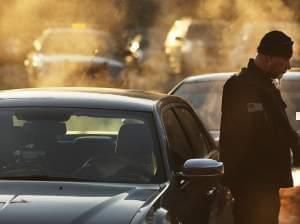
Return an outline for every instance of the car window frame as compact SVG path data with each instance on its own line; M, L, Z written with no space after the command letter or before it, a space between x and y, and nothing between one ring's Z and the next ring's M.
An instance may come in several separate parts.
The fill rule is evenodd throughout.
M167 147L167 153L169 158L172 158L172 161L169 161L174 171L175 169L176 171L175 166L173 159L174 157L168 141L168 136L166 130L165 123L163 119L164 113L166 113L166 111L171 110L179 124L183 132L183 133L186 137L189 144L192 150L192 146L189 139L188 140L187 134L181 123L178 119L175 113L174 108L179 107L184 107L188 109L191 113L197 122L198 125L201 131L203 131L204 136L207 141L206 142L209 150L207 154L208 157L211 152L218 150L212 138L209 134L207 130L205 128L200 119L194 110L189 104L180 101L178 102L172 102L165 105L161 108L161 114L160 116L162 125L164 129L165 137L166 135ZM197 158L194 151L193 154L193 158Z
M182 108L188 111L196 123L196 126L198 126L198 128L204 143L207 150L206 154L202 157L208 156L207 155L213 150L206 134L207 130L203 127L199 121L200 120L194 110L184 104L182 104L182 105L174 107L174 111L175 115L181 124L181 125L185 132L188 140L190 141L190 144L193 145L192 140L189 136L188 132L185 125L182 123L185 121L181 121L178 114L177 113L176 109ZM197 153L198 152L194 151L194 147L192 146L192 150L193 150L196 155Z
M176 160L174 156L175 155L173 151L170 143L170 139L168 135L167 127L165 123L166 123L164 117L167 112L171 112L180 127L182 134L186 139L187 144L189 144L188 140L180 123L175 115L174 110L173 112L172 107L173 103L171 104L169 104L162 109L161 114L161 120L164 131L166 138L167 152L169 163L170 167L171 165L171 170L175 171L179 171L175 163ZM189 147L191 147L190 145ZM184 151L186 151L185 149Z

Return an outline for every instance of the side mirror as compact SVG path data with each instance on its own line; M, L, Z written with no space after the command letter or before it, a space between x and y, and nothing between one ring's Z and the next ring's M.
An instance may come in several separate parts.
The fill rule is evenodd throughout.
M201 177L208 177L206 178L213 177L220 177L223 175L224 171L224 167L222 162L219 162L215 160L209 159L189 159L184 163L183 170L183 175L188 178Z

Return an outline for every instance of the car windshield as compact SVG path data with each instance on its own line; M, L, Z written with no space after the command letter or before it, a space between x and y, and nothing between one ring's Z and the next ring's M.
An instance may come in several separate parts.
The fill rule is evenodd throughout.
M76 54L92 56L96 54L108 57L112 57L111 53L113 48L114 48L113 43L110 36L106 33L84 30L58 30L60 31L55 31L47 33L44 37L41 42L41 51L45 54Z
M297 122L296 117L296 112L300 112L300 91L299 93L300 85L300 81L298 80L283 80L281 84L281 90L282 96L288 106L287 107L287 112L289 120L293 128L299 132L300 130L300 123L299 119Z
M192 104L202 119L205 125L210 131L215 130L219 130L220 126L221 112L222 88L225 81L204 81L202 82L188 82L184 83L175 91L174 95L180 96L182 97Z
M0 164L0 179L27 180L67 180L102 182L135 183L156 183L160 181L162 174L158 142L154 133L154 127L151 114L126 111L84 109L46 108L17 108L13 109L1 109L0 116L1 127Z

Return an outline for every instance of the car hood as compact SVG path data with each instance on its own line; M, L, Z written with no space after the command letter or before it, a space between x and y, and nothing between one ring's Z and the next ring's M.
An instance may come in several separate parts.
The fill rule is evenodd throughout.
M63 63L61 62L68 63L85 63L90 64L88 63L103 64L107 64L111 66L122 67L123 67L123 63L117 60L105 57L98 56L78 55L70 54L50 55L40 54L36 54L35 56L35 60L39 60L40 63L46 63L44 64L55 63Z
M154 198L159 192L159 186L154 185L148 186L141 186L109 184L77 183L60 182L10 181L0 181L0 223L11 224L19 223L26 224L54 224L77 224L82 223L86 224L103 223L123 224L128 223L140 209L144 206L146 201L150 198Z

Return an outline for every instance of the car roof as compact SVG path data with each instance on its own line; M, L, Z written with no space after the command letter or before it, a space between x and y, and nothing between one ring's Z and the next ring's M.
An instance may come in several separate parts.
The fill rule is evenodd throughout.
M0 107L63 107L86 108L96 108L124 110L145 111L152 111L157 103L161 101L165 101L168 99L176 99L173 97L165 94L147 91L120 89L104 88L82 87L57 87L55 88L32 88L24 89L6 90L0 91Z
M237 74L237 72L225 72L221 73L211 73L196 75L185 78L182 82L187 83L194 82L213 81L220 81L228 79L231 76L235 74ZM300 72L294 71L288 71L283 75L283 79L286 80L296 80L300 79Z
M225 72L221 73L212 73L202 74L190 76L184 79L183 82L195 82L202 81L212 81L223 80L228 78L234 74L236 74L236 72Z
M290 71L286 73L283 75L283 80L300 80L300 71Z

